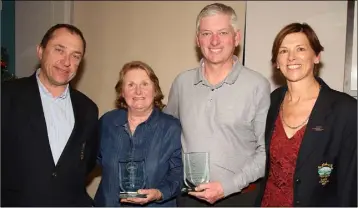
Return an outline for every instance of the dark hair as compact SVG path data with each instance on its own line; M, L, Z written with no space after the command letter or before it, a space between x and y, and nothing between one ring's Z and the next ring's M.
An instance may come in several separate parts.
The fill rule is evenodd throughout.
M276 36L273 43L272 50L272 55L271 62L275 67L276 65L277 58L279 51L279 49L283 41L283 40L288 34L301 32L305 34L309 42L310 46L313 50L315 52L316 56L319 55L320 52L324 50L324 47L321 45L319 40L314 30L306 23L291 23L283 28Z
M117 94L116 103L116 107L119 108L127 109L128 107L124 99L121 95L122 94L124 77L127 72L134 69L141 69L145 71L148 75L150 79L154 84L155 97L154 98L154 106L161 110L166 106L161 102L164 97L159 84L159 80L157 76L155 74L153 69L147 64L143 62L139 61L131 61L133 62L126 63L122 68L119 74L119 79L115 87L116 92Z
M45 33L45 34L42 39L40 45L42 48L46 48L46 47L48 43L51 39L56 30L63 28L67 29L70 33L78 35L82 39L83 47L83 55L85 54L86 46L86 42L84 37L83 34L80 29L79 29L73 25L69 24L57 24L53 26Z

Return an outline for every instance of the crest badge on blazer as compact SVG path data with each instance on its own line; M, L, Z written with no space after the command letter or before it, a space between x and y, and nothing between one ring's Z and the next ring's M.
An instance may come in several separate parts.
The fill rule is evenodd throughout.
M318 174L320 178L320 179L319 183L323 185L324 186L329 182L329 178L331 174L333 169L333 165L326 162L327 163L322 163L322 164L318 166Z

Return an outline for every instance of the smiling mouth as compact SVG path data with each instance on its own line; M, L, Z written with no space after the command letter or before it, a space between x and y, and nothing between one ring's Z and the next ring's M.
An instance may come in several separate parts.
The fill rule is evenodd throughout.
M144 100L144 97L136 97L134 98L132 99L134 100Z
M57 67L55 67L59 72L69 74L70 72L71 71L67 70Z
M218 53L222 51L222 49L209 49L211 52Z
M288 65L287 68L290 69L296 69L301 67L301 64L296 64L294 65Z

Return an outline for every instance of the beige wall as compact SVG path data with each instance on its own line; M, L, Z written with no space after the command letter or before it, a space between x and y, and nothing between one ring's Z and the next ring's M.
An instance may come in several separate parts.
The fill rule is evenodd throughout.
M124 63L134 60L144 61L151 65L159 78L161 87L164 94L166 102L170 86L176 75L182 71L196 67L198 63L195 50L195 24L196 16L204 6L215 1L182 1L159 2L152 1L140 2L110 1L106 2L92 1L94 2L74 1L74 24L83 31L88 43L88 50L86 56L83 74L76 87L85 93L97 103L101 114L113 108L115 96L114 87L118 78L118 73ZM232 1L228 2L222 1L234 8L239 16L239 28L244 28L246 3L241 1ZM89 193L93 196L98 186L99 178L96 178L88 188ZM240 53L240 60L242 60L242 53ZM242 43L244 37L242 33Z
M198 63L196 58L195 49L195 22L196 16L206 4L212 3L212 1L168 2L157 2L153 1L141 2L112 1L108 2L92 1L94 2L75 1L74 10L74 24L82 29L87 40L88 44L88 52L85 59L85 70L78 84L78 88L86 93L98 104L101 114L113 108L113 100L115 99L114 88L116 82L118 78L118 73L124 63L133 60L139 60L147 62L152 67L159 78L161 87L165 96L165 102L166 102L171 83L177 74L184 70L196 67ZM240 28L244 28L245 16L245 2L223 2L232 6L237 12L240 18Z
M320 75L327 83L332 88L343 92L344 81L346 33L347 1L254 1L247 1L246 37L245 58L245 65L260 72L270 80L272 89L277 87L272 78L272 70L270 62L271 56L271 49L274 38L281 28L290 23L295 21L302 22L306 22L311 25L316 32L324 48L324 52L322 52L321 61L323 64Z

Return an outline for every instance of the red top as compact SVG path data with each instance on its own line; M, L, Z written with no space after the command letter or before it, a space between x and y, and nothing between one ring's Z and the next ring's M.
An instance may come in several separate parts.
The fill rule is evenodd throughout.
M302 127L295 134L291 139L288 138L284 130L281 120L279 115L276 120L273 134L271 139L270 148L270 165L269 176L267 181L265 190L261 206L265 207L272 206L279 207L277 206L289 207L293 207L293 191L294 175L298 153L301 143L306 127L306 125Z

